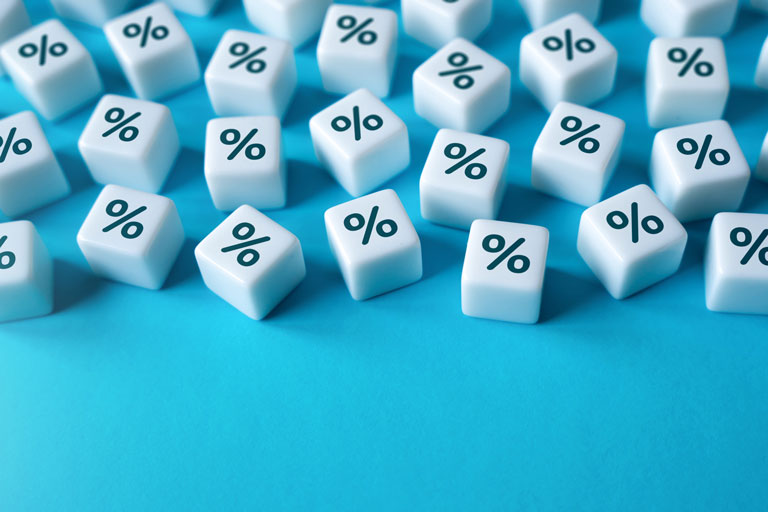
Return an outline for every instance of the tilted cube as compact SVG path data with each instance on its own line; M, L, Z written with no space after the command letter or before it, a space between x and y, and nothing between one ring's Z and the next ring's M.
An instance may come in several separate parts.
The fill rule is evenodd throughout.
M640 13L643 21L652 32L658 36L671 37L700 36L722 36L731 31L738 9L739 0L642 0Z
M53 264L48 251L33 224L27 220L14 222L0 223L0 322L4 322L46 315L52 311L54 305L53 286Z
M459 2L446 2L442 0L403 0L401 5L404 29L408 35L433 48L440 48L454 39L459 38L474 40L484 32L491 22L493 11L492 0L467 0Z
M333 0L243 0L244 7L249 21L262 32L287 41L297 48L308 42L320 31L327 10Z

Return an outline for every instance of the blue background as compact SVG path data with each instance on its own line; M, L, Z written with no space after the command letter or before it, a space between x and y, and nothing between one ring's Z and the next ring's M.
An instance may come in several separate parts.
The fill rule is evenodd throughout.
M300 237L307 262L308 278L265 322L251 321L205 289L194 261L193 247L224 218L211 204L202 171L205 124L213 115L202 83L168 100L185 147L164 191L178 205L188 239L163 291L155 292L104 281L92 275L75 242L76 233L98 193L75 145L94 105L60 122L42 124L73 188L72 196L30 215L55 259L56 313L43 318L0 325L0 508L4 510L546 510L765 510L768 505L768 320L764 317L715 314L705 309L702 258L709 222L690 223L688 246L679 274L621 303L610 298L575 252L576 234L582 208L533 192L529 185L531 149L548 116L517 80L519 40L529 29L516 2L496 0L494 25L478 43L512 67L514 77L511 110L488 134L511 142L510 184L500 219L544 225L552 232L541 324L525 326L467 318L460 311L460 275L467 233L431 225L419 217L418 177L436 129L414 114L410 89L412 71L433 52L400 32L400 61L389 105L409 124L413 165L389 184L399 193L422 239L425 274L420 283L361 304L350 299L327 245L322 215L325 209L350 198L314 160L307 119L337 98L322 91L312 43L297 51L301 87L284 121L289 178L289 206L269 215ZM615 93L595 107L627 121L625 149L608 194L645 182L652 137L644 115L643 78L650 33L638 19L638 1L608 0L598 28L619 49L619 69ZM768 126L768 94L752 87L753 70L768 27L767 17L744 9L726 43L733 91L725 114L753 165ZM209 20L180 15L205 66L224 30L248 27L239 1L226 0ZM132 95L101 31L69 21L68 25L93 54L109 92ZM0 115L30 108L7 80L0 80ZM752 180L742 210L767 213L768 186ZM34 23L53 15L46 1L27 1Z

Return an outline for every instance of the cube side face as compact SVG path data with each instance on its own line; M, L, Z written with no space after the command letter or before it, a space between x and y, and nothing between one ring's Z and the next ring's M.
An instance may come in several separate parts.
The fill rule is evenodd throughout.
M490 22L492 13L492 4L490 0L472 0L465 5L453 3L437 2L433 0L404 0L402 4L403 23L407 34L432 48L439 48L458 37L473 41L485 30Z
M703 7L693 12L687 23L685 36L723 36L731 31L736 17L739 1L737 0L723 0L718 2L711 2L711 5Z
M685 9L677 2L669 2L666 0L642 0L641 5L640 14L642 20L652 33L658 36L673 37L681 37L685 36L686 23L685 19L686 15Z
M209 16L220 0L166 0L174 9L194 16L203 17Z
M462 130L467 124L464 111L456 100L448 96L446 92L429 79L424 68L420 67L415 71L413 78L413 86L414 108L418 115L438 128L445 128L457 130Z
M181 220L174 203L168 198L168 206L163 215L159 229L142 261L146 269L146 274L151 278L144 286L151 289L161 289L176 261L184 243L185 235Z
M62 17L82 22L99 27L112 18L123 12L133 0L92 0L86 3L81 2L77 0L50 0L54 8L58 15Z
M519 73L521 81L529 91L542 105L547 110L551 112L558 103L563 100L565 93L565 85L562 79L556 75L552 76L547 70L540 67L539 62L538 51L534 47L535 43L530 34L522 39L520 50L519 65Z
M251 24L268 34L289 41L295 47L299 47L307 42L320 31L327 10L333 0L295 0L286 2L285 0L245 0L244 5L247 16Z
M351 296L358 301L366 300L395 290L411 284L420 280L422 276L422 256L420 243L416 237L415 242L403 247L397 251L391 252L379 259L367 261L354 266L347 265L342 273Z
M0 239L2 243L0 253L7 253L0 257L0 322L4 322L40 316L48 314L53 310L53 272L52 261L47 249L33 225L27 220L0 224Z
M622 274L624 270L622 260L612 251L607 251L603 249L604 240L594 223L594 219L587 217L587 211L581 217L577 240L577 251L593 273L613 297L619 299L624 297L623 292L624 287Z
M22 0L8 0L4 7L0 7L0 9L5 9L0 14L0 46L11 38L19 34L30 27L31 23L26 9ZM6 74L0 59L0 78Z
M543 2L538 0L521 0L520 2L533 29L537 29L552 22L566 15L576 12L583 16L592 23L596 22L599 16L601 0L548 0Z

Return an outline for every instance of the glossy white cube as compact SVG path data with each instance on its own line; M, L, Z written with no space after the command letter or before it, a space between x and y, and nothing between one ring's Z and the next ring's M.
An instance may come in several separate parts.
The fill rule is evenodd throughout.
M49 314L53 309L53 267L51 258L47 249L32 223L28 221L15 221L17 222L0 223L0 322L17 320Z
M320 31L327 10L333 0L243 0L246 14L250 22L261 31L272 36L288 41L297 48L306 43Z
M270 313L305 277L306 270L300 242L293 234L252 207L244 204L236 210L206 237L195 249L195 256L206 286L224 300L252 319L260 320Z
M230 117L210 120L207 126L204 170L205 176L212 199L216 208L225 211L232 211L245 204L260 209L284 208L286 201L286 172L282 149L280 121L275 117Z
M203 17L211 15L216 6L218 5L220 0L165 0L172 8L178 11L195 16Z
M361 89L340 100L314 116L310 121L310 131L316 155L320 162L351 196L361 196L380 186L407 168L410 162L410 149L407 126L384 103L367 90Z
M730 31L734 23L738 8L739 0L642 0L640 13L643 21L650 30L657 36L672 37L699 36L723 36Z
M317 46L317 60L325 90L332 93L347 94L361 88L366 88L379 97L389 96L397 54L397 16L393 10L335 4L328 9Z
M575 12L580 14L593 24L596 23L600 13L602 0L520 0L520 4L524 11L532 28L537 29L564 16Z
M17 217L62 198L70 193L70 186L45 136L37 118L33 112L25 111L0 120L0 195L0 209L7 217Z
M638 185L588 208L581 216L577 242L578 252L609 293L616 299L622 299L634 294L674 274L679 268L687 241L687 233L681 224L646 185Z
M474 40L484 32L491 22L493 11L492 0L470 0L446 2L445 0L402 0L401 7L404 29L408 35L425 44L434 48L440 48L454 39L459 38Z
M477 133L482 133L506 113L510 102L511 72L505 64L465 39L456 39L439 50L430 58L416 69L413 76L414 106L417 114L438 127Z
M30 20L24 4L21 0L4 0L0 5L0 46L11 38L26 30L30 27ZM5 75L5 71L0 60L0 76Z
M762 214L734 213L719 213L714 217L709 234L705 258L706 303L709 310L721 312L755 314L768 314L768 215Z
M619 158L625 129L625 122L616 117L570 103L561 102L553 110L533 149L532 164L532 186L539 191L585 206L591 206L600 200L613 173Z
M364 300L399 288L420 280L422 276L422 257L420 240L397 194L390 188L332 207L325 212L325 224L331 249L340 267L344 280L351 295L356 300Z
M467 230L475 219L496 219L506 188L506 172L509 153L509 144L505 141L494 138L446 129L441 129L435 138L420 178L420 191L421 213L423 218L432 222Z
M80 108L98 96L102 90L102 83L95 65L88 51L59 20L49 20L33 27L7 41L0 49L3 66L12 79L16 88L36 109L44 117L51 120L60 118Z
M750 168L728 122L721 120L695 124L662 130L655 135L651 157L650 174L652 186L659 198L681 222L706 219L720 212L738 210L746 191L750 176Z
M523 37L520 48L520 80L547 110L552 110L558 102L565 101L588 106L608 96L614 88L617 65L617 50L580 14L574 13L559 19Z
M65 18L100 27L110 19L122 13L135 0L50 0L58 16Z
M197 82L200 77L200 66L191 40L181 24L168 6L160 2L155 2L114 19L104 26L106 37L129 83L139 98L149 100L156 100L177 92Z
M205 72L204 78L210 101L217 116L250 115L268 115L282 118L292 99L297 85L297 73L293 50L290 44L275 38L238 30L228 30L222 38Z
M661 128L721 118L729 95L730 84L723 42L716 38L655 38L649 48L646 77L646 100L649 125L655 128Z
M180 150L179 138L170 110L162 104L115 95L105 95L98 104L79 139L78 146L81 154L95 181L102 184L114 184L153 193L159 193L175 163Z
M77 243L94 273L100 276L116 281L150 289L161 289L182 247L185 237L181 221L174 202L166 197L108 184L100 193L77 235Z
M492 220L476 220L471 224L461 279L461 293L462 311L467 316L518 323L535 324L539 319L549 240L549 232L545 227Z

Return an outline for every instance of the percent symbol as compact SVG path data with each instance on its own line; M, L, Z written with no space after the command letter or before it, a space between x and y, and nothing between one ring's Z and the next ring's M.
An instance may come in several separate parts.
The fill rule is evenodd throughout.
M38 54L38 61L40 66L44 66L46 64L48 53L53 57L60 57L67 53L68 49L67 45L65 43L59 42L54 43L49 46L48 35L42 35L39 45L31 42L23 45L19 48L19 54L25 58L31 58Z
M466 157L467 149L465 145L458 143L452 143L447 145L444 151L444 155L448 158L454 160L460 160L457 163L445 170L445 174L450 174L464 167L464 173L467 178L477 180L482 179L487 173L487 168L484 164L474 161L480 156L486 152L486 148L481 148Z
M12 267L16 261L16 257L14 253L10 251L6 251L4 252L0 252L0 270L8 269ZM3 235L0 239L0 247L2 247L6 241L8 237Z
M26 138L21 138L15 141L14 140L17 129L16 127L12 127L4 141L0 136L0 145L2 149L0 152L0 163L3 163L7 157L10 150L15 154L20 156L25 154L31 150L32 144L30 140Z
M374 230L382 238L388 238L394 236L398 230L398 226L394 220L388 219L376 222L379 211L379 206L374 206L371 211L367 220L362 214L354 213L347 216L344 220L344 226L348 231L355 232L365 228L362 240L362 245L367 245L370 241Z
M238 263L242 266L248 267L253 265L260 259L260 255L258 251L252 248L253 246L270 241L271 237L267 236L251 239L256 231L255 227L251 224L247 222L242 222L235 227L232 232L233 237L242 242L221 249L221 253L227 253L235 251L239 251L237 258Z
M153 20L152 16L149 16L145 19L143 27L137 23L133 23L125 26L122 33L128 38L135 38L140 36L140 47L144 49L150 37L157 41L163 40L169 35L169 31L167 27L163 25L153 26L152 22Z
M730 162L730 155L725 149L715 149L710 151L713 135L707 134L700 148L697 141L691 138L684 138L678 141L677 148L680 153L687 156L691 155L698 154L695 166L695 170L700 170L704 163L705 159L709 158L710 162L717 166L724 166Z
M566 57L568 61L574 60L574 50L583 53L589 53L595 50L596 45L593 40L586 38L580 38L574 42L571 29L566 29L564 33L564 38L562 39L556 36L547 37L543 42L543 46L548 50L554 52L562 50L564 48L566 53Z
M258 129L254 128L242 139L240 130L234 129L228 129L223 131L220 136L220 140L224 145L231 146L236 146L232 152L228 155L227 160L232 160L243 151L248 160L258 160L264 157L266 153L266 149L264 145L257 143L249 144L253 138L258 133Z
M244 64L247 71L256 74L265 70L267 66L264 60L256 58L257 56L266 51L266 47L263 46L251 52L249 44L242 42L237 42L230 46L229 51L230 54L239 58L229 65L229 69L234 69Z
M746 265L757 253L759 262L764 266L768 266L768 246L761 248L761 247L768 237L768 229L763 230L761 234L753 241L753 234L747 227L737 227L732 230L730 234L730 239L733 245L737 247L750 247L740 261L741 265Z
M440 72L438 76L449 76L456 75L453 81L454 86L463 90L471 88L475 82L474 78L469 74L483 69L483 65L474 65L465 67L469 62L469 58L464 52L454 52L448 57L447 61L450 66L456 69L451 69Z
M639 243L640 229L651 235L655 235L661 233L664 228L663 222L659 217L652 215L646 216L641 219L639 213L639 207L637 202L631 203L631 210L629 218L624 212L618 210L610 212L606 219L609 226L614 229L621 230L631 226L632 240L634 244Z
M375 43L378 37L378 35L373 30L365 30L374 20L373 18L369 18L358 24L358 20L353 16L347 15L339 18L336 25L343 30L347 31L347 33L341 40L342 44L347 42L356 36L359 43L365 45L371 45Z
M712 75L714 71L714 66L709 62L699 60L704 48L699 47L689 56L685 49L677 47L669 50L667 56L670 61L677 64L684 63L677 75L681 77L685 76L692 68L695 74L701 77L706 77Z
M530 259L526 256L514 253L525 243L526 239L522 238L517 239L514 243L507 247L505 238L497 234L492 234L487 236L483 239L482 246L485 251L491 254L501 253L487 267L488 270L493 270L506 260L508 270L513 273L518 274L525 273L530 267Z
M344 132L353 127L355 140L359 142L362 138L362 127L369 131L375 131L379 129L383 126L383 119L377 115L371 115L367 116L361 120L360 110L359 106L353 106L353 117L351 121L347 116L340 115L333 119L331 125L334 130L338 132Z
M108 232L122 225L121 232L122 236L127 239L134 239L139 237L143 231L144 227L140 222L130 220L147 210L147 206L142 206L128 213L129 207L128 202L118 199L110 202L106 209L107 215L117 219L116 221L103 228L102 232Z
M123 108L115 107L108 110L105 115L105 122L115 125L101 134L104 138L108 137L114 133L119 131L118 135L119 139L125 142L134 141L139 134L139 128L130 124L142 115L139 111L126 118L126 114Z
M583 124L582 120L574 116L568 116L563 119L561 123L561 128L567 132L575 134L561 141L560 145L565 146L579 140L578 147L583 153L590 154L594 153L599 149L600 145L598 140L594 138L585 136L601 128L599 124L594 124L582 130Z

